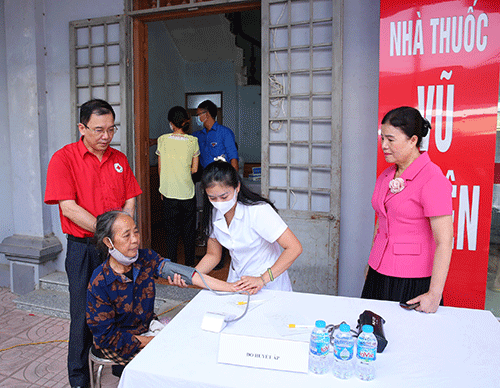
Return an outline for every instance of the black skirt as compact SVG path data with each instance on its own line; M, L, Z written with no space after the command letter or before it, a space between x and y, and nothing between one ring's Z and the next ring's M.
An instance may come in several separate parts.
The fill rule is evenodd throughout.
M384 275L379 273L370 267L369 269L362 293L361 298L393 301L402 302L406 302L429 291L431 277L417 278L401 278ZM440 305L444 305L442 299Z

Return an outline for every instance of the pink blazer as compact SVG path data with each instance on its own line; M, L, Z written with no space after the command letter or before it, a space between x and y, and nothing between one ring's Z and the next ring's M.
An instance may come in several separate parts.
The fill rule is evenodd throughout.
M377 180L372 198L372 205L378 217L379 224L368 262L373 269L382 274L395 277L412 278L426 277L431 276L434 254L436 246L433 237L429 217L452 214L451 183L443 174L440 168L430 160L429 155L425 151L405 170L401 176L405 181L405 188L395 195L389 191L389 183L394 177L396 166L391 166L381 173Z

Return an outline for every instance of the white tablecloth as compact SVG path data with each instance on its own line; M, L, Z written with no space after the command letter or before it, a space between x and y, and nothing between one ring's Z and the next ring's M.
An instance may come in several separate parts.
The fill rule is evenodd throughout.
M500 324L489 311L441 307L435 315L403 310L397 303L344 297L275 291L263 291L252 297L251 309L243 319L227 326L223 332L277 338L308 340L310 328L301 334L284 337L291 330L284 328L286 323L306 324L313 325L315 320L322 319L331 324L337 324L345 320L354 329L360 313L369 309L385 318L384 331L389 342L383 353L377 355L375 380L368 383L353 377L348 380L339 380L330 373L322 376L308 374L261 369L217 363L218 347L220 334L201 330L201 323L205 312L222 312L232 308L235 296L217 296L207 291L202 291L134 358L125 369L119 384L119 388L158 387L328 387L340 385L347 387L446 387L500 387Z

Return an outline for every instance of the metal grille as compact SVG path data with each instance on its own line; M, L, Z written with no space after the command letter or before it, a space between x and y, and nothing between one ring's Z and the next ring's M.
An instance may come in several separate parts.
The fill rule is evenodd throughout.
M340 180L340 121L332 112L339 113L340 102L332 95L335 85L340 95L341 85L336 84L336 70L333 65L335 54L342 55L334 51L334 39L336 35L333 14L334 3L330 0L298 1L271 0L265 6L268 10L263 35L263 48L268 47L267 56L264 48L263 73L267 73L268 87L263 89L263 191L280 209L294 213L313 212L322 217L332 218L336 213ZM263 3L263 22L266 14ZM341 44L335 49L341 51Z
M114 16L102 18L70 22L71 97L72 115L75 126L79 121L79 109L82 104L92 98L100 98L109 102L115 111L116 117L115 123L119 129L113 138L112 146L126 153L127 149L127 132L126 85L125 46L126 42L124 16ZM78 131L76 130L74 139L78 139Z
M183 9L197 9L205 7L220 6L224 6L230 4L235 4L253 1L254 0L128 0L126 3L129 15L142 15L158 11L162 12L167 11Z

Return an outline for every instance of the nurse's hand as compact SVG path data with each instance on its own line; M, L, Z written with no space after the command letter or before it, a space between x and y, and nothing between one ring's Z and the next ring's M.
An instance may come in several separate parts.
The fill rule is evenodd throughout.
M242 291L246 291L250 293L250 294L254 294L261 290L263 288L264 284L261 278L262 277L244 276L241 279L235 283L241 292Z
M220 291L230 292L234 292L234 293L242 291L241 290L239 286L238 288L237 282L232 283L224 282L224 287L221 288Z

